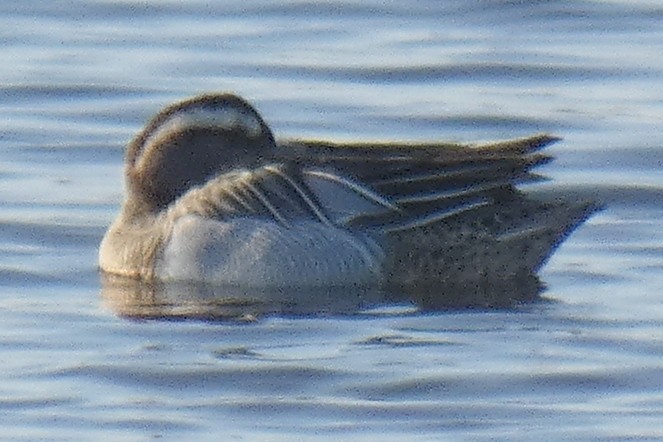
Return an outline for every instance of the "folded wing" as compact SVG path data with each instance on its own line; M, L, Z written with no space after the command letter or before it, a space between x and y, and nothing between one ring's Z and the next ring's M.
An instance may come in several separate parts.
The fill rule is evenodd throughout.
M172 215L196 213L209 218L260 217L272 219L286 227L301 219L315 220L330 226L393 233L429 226L451 218L469 220L490 217L491 235L495 240L508 241L527 232L536 233L545 223L530 214L522 217L510 214L515 210L539 206L516 188L517 184L544 179L531 172L533 168L549 161L551 157L538 151L558 139L547 135L538 135L528 138L475 146L452 144L407 145L397 144L336 144L302 141L281 143L282 162L254 169L223 174L184 195L171 210ZM560 206L560 217L578 221L585 216L568 213L569 208ZM544 226L548 230L557 227L561 236L567 230L562 219L555 219L554 226ZM586 204L580 203L579 211L583 212Z
M450 143L428 144L340 144L300 141L283 142L279 146L283 157L295 163L315 165L324 170L332 170L365 184L367 188L386 199L399 210L379 213L371 212L356 217L351 221L352 226L378 228L389 232L410 229L434 223L456 215L475 211L485 206L494 205L520 196L515 187L518 184L542 180L541 176L532 173L532 169L551 160L550 156L540 153L541 149L559 139L555 137L543 134L526 138L474 146Z

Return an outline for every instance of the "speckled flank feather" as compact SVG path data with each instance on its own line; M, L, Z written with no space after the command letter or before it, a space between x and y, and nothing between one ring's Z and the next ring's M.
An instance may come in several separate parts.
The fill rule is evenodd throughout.
M543 287L536 273L564 238L598 208L593 203L537 202L521 198L518 204L487 206L440 222L409 230L396 232L390 235L386 277L391 288L404 291L428 308L503 307L534 299Z

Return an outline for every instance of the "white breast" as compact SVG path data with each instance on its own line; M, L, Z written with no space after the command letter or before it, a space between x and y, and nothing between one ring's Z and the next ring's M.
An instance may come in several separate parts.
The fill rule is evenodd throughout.
M383 259L381 251L374 241L366 236L354 234L346 230L325 226L318 222L304 221L287 228L269 220L239 219L220 222L193 216L186 216L178 220L156 263L156 276L165 280L185 280L256 287L284 287L362 284L373 284L379 281Z

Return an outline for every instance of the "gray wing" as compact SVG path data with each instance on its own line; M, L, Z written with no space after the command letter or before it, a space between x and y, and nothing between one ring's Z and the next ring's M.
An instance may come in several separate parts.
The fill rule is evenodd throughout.
M169 215L175 218L186 214L197 214L208 218L223 219L242 217L254 217L271 219L286 227L290 226L292 222L305 219L317 221L332 226L349 227L359 218L386 216L387 213L397 213L399 209L377 193L355 181L336 174L316 169L302 169L294 165L279 164L266 166L252 170L247 170L222 174L202 186L191 190L181 197L169 211Z

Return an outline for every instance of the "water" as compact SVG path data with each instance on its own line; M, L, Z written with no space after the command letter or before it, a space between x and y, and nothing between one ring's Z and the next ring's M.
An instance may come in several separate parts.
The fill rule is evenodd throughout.
M109 1L4 1L0 6L0 355L0 438L6 440L519 440L653 440L663 438L663 280L662 131L663 115L661 6L653 1L566 1L268 2L131 2ZM239 322L127 320L103 294L96 266L97 245L122 200L122 147L161 106L202 91L233 90L254 102L279 137L309 137L342 140L478 140L514 137L547 130L565 138L550 149L559 159L542 170L554 180L541 187L600 197L609 205L573 235L543 270L549 301L509 311L420 313L404 305L340 315L275 315Z

